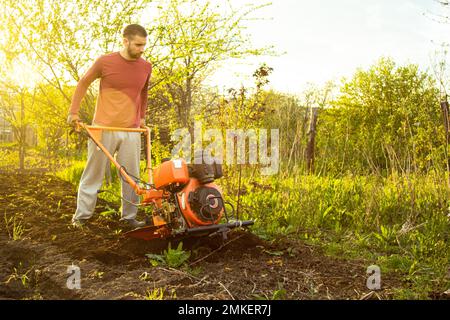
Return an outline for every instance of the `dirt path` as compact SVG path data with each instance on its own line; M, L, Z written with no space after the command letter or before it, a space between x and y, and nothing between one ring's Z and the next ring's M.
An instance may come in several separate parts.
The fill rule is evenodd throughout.
M152 267L145 255L149 253L160 253L168 244L163 242L152 243L123 237L118 230L127 230L116 218L110 220L98 214L115 205L99 200L95 215L87 228L81 231L71 227L69 223L76 206L76 191L71 184L49 175L2 173L0 179L0 299L142 299L150 293L163 294L164 299L254 299L279 297L285 299L358 299L370 291L365 287L367 263L360 261L348 261L324 256L320 249L306 245L299 241L284 239L271 243L263 241L249 232L237 231L230 234L230 243L218 250L222 244L221 239L197 239L183 243L184 247L192 252L189 263L201 260L190 267L197 272L191 272L163 267ZM69 290L66 285L68 275L67 267L73 264L79 266L81 271L81 290ZM16 226L21 221L25 229L23 236L17 241L11 240L14 216L16 216ZM383 291L377 292L380 297L385 298L396 279L383 278ZM8 229L5 223L10 220Z

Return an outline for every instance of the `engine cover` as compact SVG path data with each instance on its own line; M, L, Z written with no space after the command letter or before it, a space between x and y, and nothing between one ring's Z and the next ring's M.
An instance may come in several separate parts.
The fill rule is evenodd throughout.
M205 226L218 223L220 220L224 211L224 206L222 194L220 189L215 183L201 184L196 178L191 178L189 182L181 191L176 193L176 195L181 212L189 227L201 226Z
M185 160L181 159L175 159L171 160L165 161L159 166L155 168L153 172L154 176L154 184L157 189L162 189L173 186L178 185L184 186L189 180L189 174L187 165Z
M223 209L223 202L222 197L220 193L216 188L203 186L189 193L188 200L190 205L193 210L202 221L209 222L213 222L217 220L221 213Z

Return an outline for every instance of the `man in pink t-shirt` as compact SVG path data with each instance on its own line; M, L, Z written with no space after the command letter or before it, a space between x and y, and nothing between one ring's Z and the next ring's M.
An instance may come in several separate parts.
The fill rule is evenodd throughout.
M147 32L141 25L131 24L126 27L123 32L123 48L120 52L116 52L99 57L87 72L80 80L76 88L69 111L68 122L74 125L79 119L79 113L81 102L86 94L88 88L95 79L100 78L99 92L93 121L93 125L128 128L137 128L145 126L145 116L147 105L148 87L152 70L152 65L141 57L145 48L147 37ZM72 219L72 224L77 227L81 226L93 215L97 199L97 194L102 184L108 160L106 156L98 149L93 141L88 140L88 156L87 163L82 175L78 191L77 209ZM140 134L135 132L104 131L101 138L102 142L111 154L116 153L117 160L127 171L131 175L138 178L139 174L140 150L141 146ZM145 223L136 220L138 197L128 184L122 178L122 205L121 209L122 219L127 222L133 227L143 227Z

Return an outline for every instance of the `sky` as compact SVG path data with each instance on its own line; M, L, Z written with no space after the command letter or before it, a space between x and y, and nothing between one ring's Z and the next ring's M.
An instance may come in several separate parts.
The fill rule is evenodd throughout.
M269 87L279 91L299 95L311 83L321 85L330 80L338 82L344 77L349 78L359 68L367 68L382 57L391 57L399 64L413 63L419 65L423 71L430 70L435 51L444 43L450 43L450 23L439 23L435 14L445 14L450 16L450 5L446 8L440 5L437 0L272 0L272 4L256 11L252 16L263 19L246 22L247 31L254 47L274 46L279 55L254 58L248 58L242 61L229 60L206 82L222 91L230 87L253 86L252 74L263 61L275 70L269 77L270 82ZM240 7L247 3L262 4L270 2L270 0L229 0L234 7ZM36 82L29 75L19 82ZM209 0L219 2L223 5L223 0ZM14 72L19 75L24 72Z
M270 77L270 87L278 91L296 94L302 92L309 83L321 85L330 80L340 81L344 77L349 78L359 68L367 68L382 57L390 57L400 64L413 63L419 65L422 70L430 70L435 51L444 43L450 42L450 23L438 23L436 14L450 14L450 9L440 6L435 0L273 0L271 6L258 10L258 17L264 17L264 20L247 22L247 31L255 47L273 45L276 51L283 54L277 57L269 57L251 58L241 62L231 61L213 75L208 84L221 88L252 84L251 75L261 62L265 62L275 70ZM230 0L236 7L243 4L238 0ZM258 0L257 4L267 2Z

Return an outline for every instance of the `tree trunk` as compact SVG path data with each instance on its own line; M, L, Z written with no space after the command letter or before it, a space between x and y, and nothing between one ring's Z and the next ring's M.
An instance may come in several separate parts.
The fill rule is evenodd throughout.
M193 127L190 122L190 113L192 105L192 80L190 76L189 75L186 81L186 102L184 110L184 119L185 127L189 128L189 132L190 132L192 137L193 131Z
M318 109L316 108L311 108L310 125L309 131L308 134L308 141L306 151L306 156L307 172L309 173L313 173L314 171L315 148L316 127L318 114Z
M443 116L444 124L446 136L446 148L447 166L448 184L450 188L450 160L449 155L450 135L450 130L449 105L447 100L446 100L442 102L441 101L441 105Z
M24 96L22 92L21 97L21 115L20 132L20 136L18 140L19 146L19 168L22 172L24 169L25 150L26 138L26 128L24 122L24 114L25 112L24 107L25 109Z

